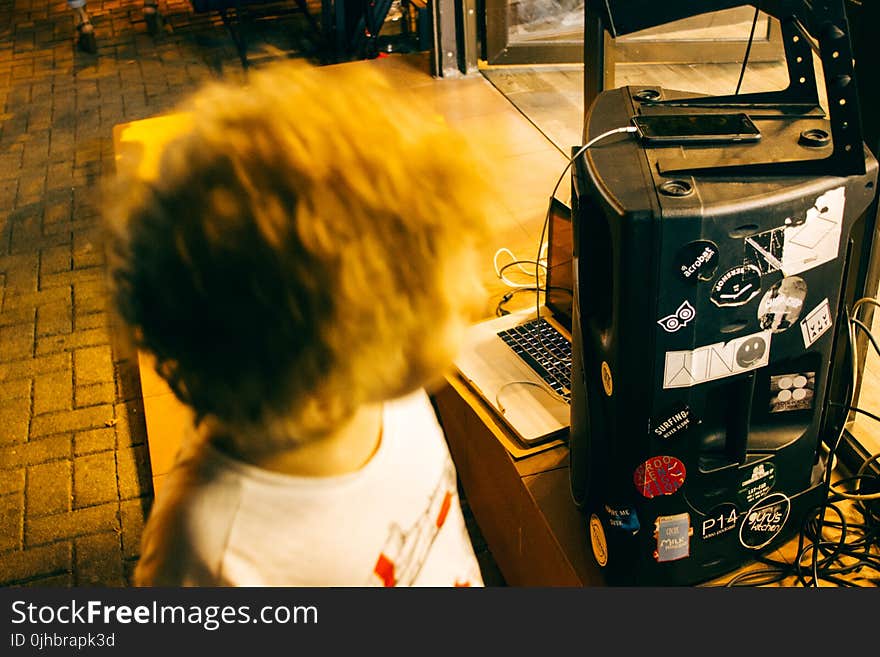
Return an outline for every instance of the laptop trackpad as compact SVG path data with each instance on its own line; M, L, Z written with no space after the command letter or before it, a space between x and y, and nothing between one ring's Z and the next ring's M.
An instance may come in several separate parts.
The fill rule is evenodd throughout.
M540 377L529 367L492 331L476 331L470 335L472 339L456 362L459 370L496 410L524 443L529 444L546 439L567 428L570 422L570 406L552 394Z

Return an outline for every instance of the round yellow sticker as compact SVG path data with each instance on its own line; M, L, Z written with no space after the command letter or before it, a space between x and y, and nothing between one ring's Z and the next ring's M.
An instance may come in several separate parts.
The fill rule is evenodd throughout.
M608 554L606 538L602 524L600 520L596 514L592 514L590 518L590 534L592 550L595 559L600 567L606 566L608 559Z
M613 390L613 381L610 368L607 362L603 361L601 364L601 376L604 389L607 396L612 396Z

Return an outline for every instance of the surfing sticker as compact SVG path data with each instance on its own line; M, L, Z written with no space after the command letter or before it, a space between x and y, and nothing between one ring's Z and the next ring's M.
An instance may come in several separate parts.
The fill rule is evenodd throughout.
M680 404L675 406L668 411L651 419L651 431L654 436L660 439L665 440L681 435L691 429L699 423L688 406L684 404Z

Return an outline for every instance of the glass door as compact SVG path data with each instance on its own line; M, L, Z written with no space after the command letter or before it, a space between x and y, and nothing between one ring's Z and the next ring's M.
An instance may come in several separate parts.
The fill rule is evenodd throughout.
M487 64L551 64L584 63L584 19L585 9L583 0L485 0L484 53ZM674 64L695 62L714 63L741 61L749 37L754 11L753 7L746 6L706 14L673 22L616 39L614 47L614 62L619 63L651 63ZM778 23L760 13L749 61L777 61L780 51Z

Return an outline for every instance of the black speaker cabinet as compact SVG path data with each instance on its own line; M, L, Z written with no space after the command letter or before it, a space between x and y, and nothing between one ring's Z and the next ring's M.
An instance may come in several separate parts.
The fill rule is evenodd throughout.
M829 373L837 335L846 329L842 297L850 232L874 199L878 163L865 148L865 174L844 176L805 174L798 163L828 154L827 121L820 115L789 117L755 111L750 114L762 135L754 142L653 146L631 133L610 136L584 153L574 164L573 193L575 287L571 440L571 490L589 525L592 553L611 585L689 585L717 577L780 545L798 532L805 516L822 501L825 462L820 433L823 412L840 399L828 399ZM641 105L665 98L697 96L681 92L630 87L601 92L585 118L585 141L611 129L631 125L631 117L651 110ZM775 168L739 170L737 165L773 161ZM790 173L778 163L791 160Z

